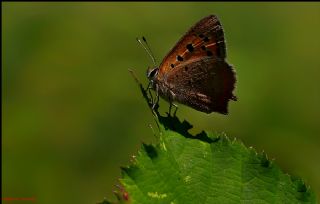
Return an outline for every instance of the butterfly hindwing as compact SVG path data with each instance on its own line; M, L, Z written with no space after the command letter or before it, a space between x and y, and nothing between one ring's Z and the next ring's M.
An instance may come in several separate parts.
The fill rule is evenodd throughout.
M236 100L236 98L232 92L234 88L236 80L234 70L223 60L218 58L208 57L201 57L203 58L182 64L167 77L166 83L174 95L174 100L194 108L197 110L208 113L217 112L224 114L229 113L227 108L229 100Z

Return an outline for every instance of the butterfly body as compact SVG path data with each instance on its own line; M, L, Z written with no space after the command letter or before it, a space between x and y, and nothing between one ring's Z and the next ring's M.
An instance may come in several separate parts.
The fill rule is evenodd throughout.
M159 67L148 70L147 75L151 83L151 86L159 95L170 103L175 101L206 113L216 112L224 114L228 114L228 101L237 99L232 93L236 80L235 73L231 66L225 63L226 51L222 27L216 16L211 15L204 18L197 23L180 39L176 45L163 60Z

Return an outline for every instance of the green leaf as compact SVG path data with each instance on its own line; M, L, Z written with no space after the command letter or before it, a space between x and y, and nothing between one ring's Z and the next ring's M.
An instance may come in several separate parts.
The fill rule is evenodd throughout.
M279 167L267 158L265 153L257 154L255 150L251 148L247 148L240 142L235 140L231 140L223 134L216 134L203 132L195 136L190 135L187 130L192 127L187 121L181 122L175 117L165 117L159 116L159 124L160 130L159 143L155 145L151 145L143 144L137 155L130 166L122 169L122 177L120 181L123 187L122 193L127 193L126 199L120 196L119 200L142 204L145 203L166 203L171 204L206 203L288 203L316 203L315 194L305 185L301 179L291 177L287 174L283 173Z
M152 101L140 83L139 85L144 97L155 116L159 131L158 144L143 144L137 155L133 159L131 165L122 169L122 177L120 181L119 191L115 192L119 203L138 203L191 204L197 203L204 204L230 204L234 203L259 204L277 203L282 204L309 203L316 203L315 193L300 179L285 174L274 162L269 160L265 153L258 154L253 148L247 148L240 141L228 139L227 135L208 132L203 132L194 136L187 131L193 126L186 121L180 122L176 116L162 117L157 110L151 109ZM112 203L105 200L104 203Z

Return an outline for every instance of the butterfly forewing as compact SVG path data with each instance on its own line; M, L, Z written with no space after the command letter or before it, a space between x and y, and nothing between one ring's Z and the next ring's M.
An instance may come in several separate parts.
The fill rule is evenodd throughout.
M180 64L189 60L196 59L203 56L209 56L216 57L224 59L226 54L225 49L224 35L223 32L222 27L218 19L214 14L204 18L197 23L192 27L189 30L176 44L174 48L169 52L162 62L159 68L159 77L169 74L172 70Z

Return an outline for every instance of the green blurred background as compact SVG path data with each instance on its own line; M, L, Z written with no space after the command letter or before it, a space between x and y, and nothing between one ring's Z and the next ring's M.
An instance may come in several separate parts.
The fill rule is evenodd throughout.
M186 119L194 125L193 134L203 129L227 133L231 137L236 137L259 151L265 150L286 173L303 177L320 197L320 93L319 89L320 65L320 3L133 3L125 2L119 3L8 3L2 3L2 120L2 197L34 197L37 203L94 203L106 197L113 198L112 191L120 175L120 166L128 165L131 155L136 154L141 142L154 142L153 132L147 125L155 123L134 81L128 72L128 68L133 68L141 80L146 83L145 71L148 65L152 65L151 60L134 38L145 34L159 62L182 35L199 19L210 14L217 14L224 28L227 45L227 61L235 67L238 78L236 93L238 101L229 103L229 115L205 114L181 105L177 115L182 119ZM161 101L162 112L167 110L167 103Z

